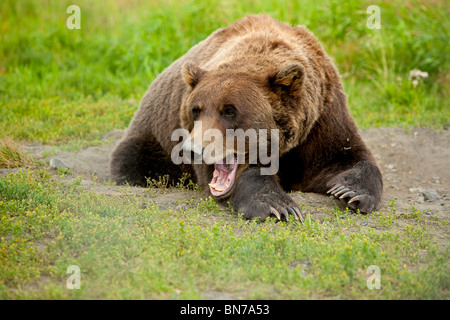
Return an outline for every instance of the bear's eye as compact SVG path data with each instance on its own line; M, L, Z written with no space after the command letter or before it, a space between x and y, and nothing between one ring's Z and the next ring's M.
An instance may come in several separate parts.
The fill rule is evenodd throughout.
M200 108L198 106L194 106L192 109L192 115L194 120L195 120L199 117L200 113Z
M234 106L232 105L225 105L223 111L223 115L228 118L231 118L235 116L236 114L236 110Z

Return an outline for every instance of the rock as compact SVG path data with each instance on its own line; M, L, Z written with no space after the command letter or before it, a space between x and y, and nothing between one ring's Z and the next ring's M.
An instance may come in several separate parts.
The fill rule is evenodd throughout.
M394 165L392 164L387 164L389 165L385 165L385 169L386 168L392 171L392 172L396 172L397 171Z
M421 193L416 200L418 203L422 203L425 202L425 198L423 194Z
M368 224L368 222L367 221L363 221L359 224L363 226L369 225Z
M49 164L51 168L56 169L60 169L60 168L65 170L69 169L69 165L68 167L65 162L58 158L52 158Z
M432 177L432 182L436 184L439 184L440 182L440 178L438 177Z
M440 197L436 190L432 189L424 189L421 193L421 195L423 195L425 201L429 201L431 202L436 201L440 199Z

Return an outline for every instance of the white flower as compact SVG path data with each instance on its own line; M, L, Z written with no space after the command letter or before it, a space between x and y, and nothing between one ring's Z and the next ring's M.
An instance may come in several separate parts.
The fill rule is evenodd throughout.
M424 72L417 69L413 69L415 70L411 70L409 74L409 80L416 79L425 78L423 79L428 78L428 72Z

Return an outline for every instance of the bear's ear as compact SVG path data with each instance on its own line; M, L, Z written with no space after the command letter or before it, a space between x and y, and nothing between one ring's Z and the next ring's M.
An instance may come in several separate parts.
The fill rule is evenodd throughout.
M304 77L304 67L299 64L291 64L279 71L269 75L269 84L274 91L277 92L281 89L284 93L293 94L298 91L299 91L303 83Z
M206 72L206 71L202 69L198 66L195 64L191 62L187 62L182 65L181 73L185 82L192 88L193 88L198 84L200 80Z

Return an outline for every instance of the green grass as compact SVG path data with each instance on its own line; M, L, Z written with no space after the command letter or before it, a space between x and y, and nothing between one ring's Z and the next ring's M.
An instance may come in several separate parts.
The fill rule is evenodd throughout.
M268 299L333 298L376 299L447 299L450 282L448 268L448 250L444 252L432 241L431 230L444 227L441 220L425 219L422 213L413 208L397 215L393 206L389 215L374 214L367 216L346 213L343 220L339 211L331 212L321 223L308 217L304 225L295 221L276 223L271 220L261 223L255 220L248 222L217 206L212 199L192 200L181 210L160 210L145 193L138 197L124 187L119 198L84 190L80 185L81 177L68 184L55 181L44 170L34 171L20 171L0 179L0 295L1 299L105 299L202 299L211 292L219 292L233 298ZM65 284L68 278L67 267L77 265L81 272L81 290L68 290ZM372 265L379 266L381 274L381 290L368 290L367 285L367 268ZM361 227L359 222L367 220L383 225L381 219L388 220L392 223L406 223L403 228L379 230Z
M151 200L151 194L139 195L125 188L115 197L84 190L78 177L70 184L57 180L44 168L33 171L20 171L0 178L0 299L24 299L203 298L216 291L232 298L273 299L324 298L389 299L449 299L448 249L442 249L435 233L447 228L447 220L435 219L414 208L399 213L393 202L387 212L359 215L328 209L323 222L308 218L304 224L244 221L228 210L219 208L212 200L192 200L179 210L160 210ZM20 142L35 141L68 150L102 143L101 136L110 131L127 127L148 85L167 66L216 29L227 25L249 13L265 13L291 24L304 24L315 33L340 70L352 113L361 128L388 126L444 128L450 124L449 91L449 7L445 2L407 1L374 2L370 1L218 1L76 1L81 9L81 30L68 30L65 25L70 1L0 1L0 133ZM381 30L368 30L366 8L374 3L381 7ZM78 265L81 271L81 290L68 290L65 285L69 265ZM366 285L367 267L377 265L381 270L381 290L369 290ZM407 76L412 69L426 71L430 76L414 86ZM362 226L362 222L378 225L378 229ZM155 181L153 185L164 186L165 180ZM60 176L70 176L71 172L60 172Z
M224 27L247 14L265 12L280 20L293 24L304 24L315 33L340 70L348 97L352 114L362 128L378 126L427 126L440 129L450 123L449 93L449 38L450 20L449 7L445 2L403 1L377 2L381 10L381 30L371 30L366 27L367 15L366 9L373 1L265 1L258 3L251 1L94 1L77 1L81 11L81 30L69 30L66 26L68 1L23 1L5 0L0 3L0 131L11 138L53 144L68 144L77 147L98 142L101 136L114 128L126 128L140 99L151 82L162 70L217 28ZM418 69L429 73L429 77L421 81L415 89L408 78L409 70Z

